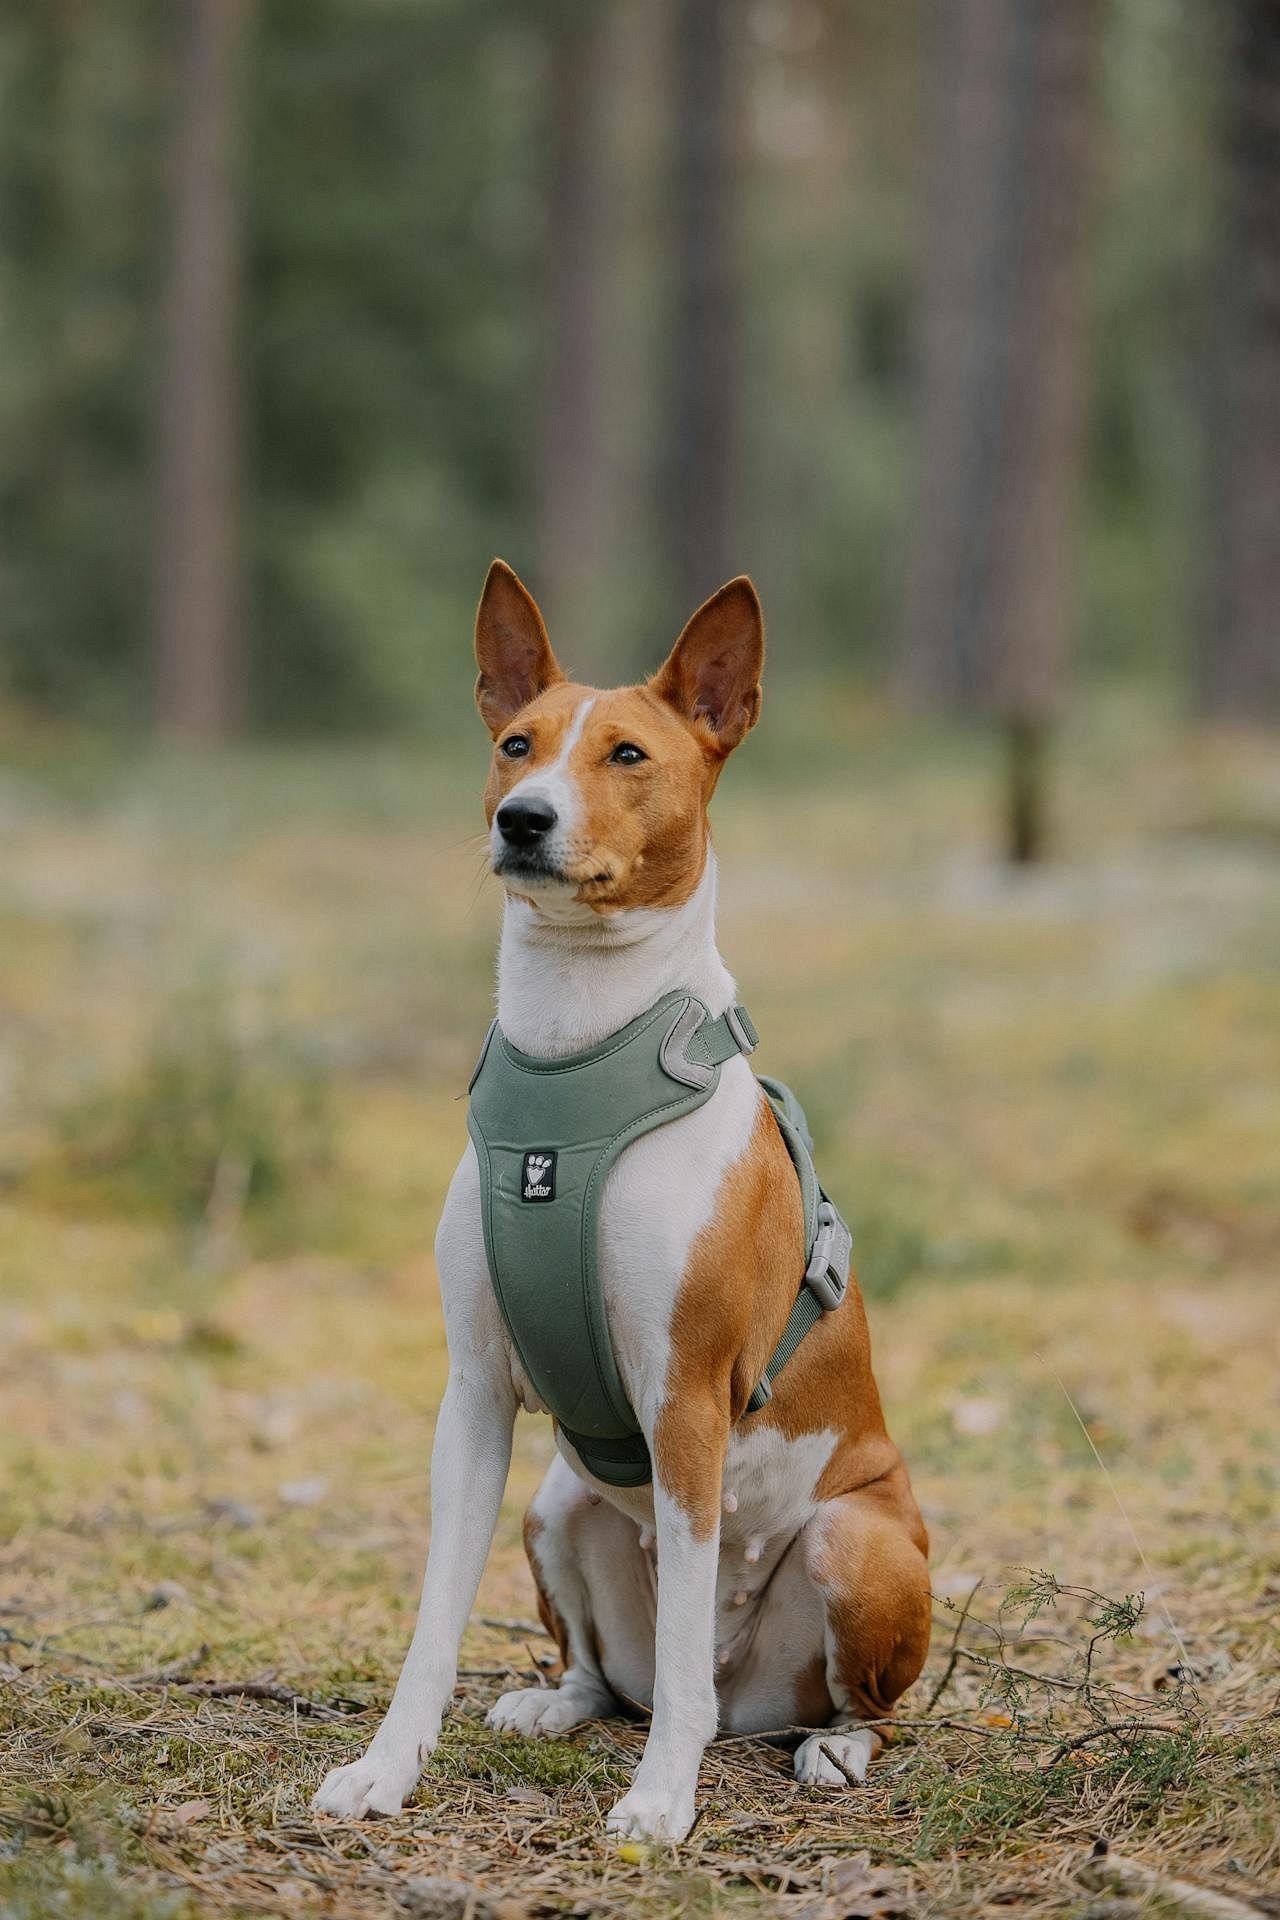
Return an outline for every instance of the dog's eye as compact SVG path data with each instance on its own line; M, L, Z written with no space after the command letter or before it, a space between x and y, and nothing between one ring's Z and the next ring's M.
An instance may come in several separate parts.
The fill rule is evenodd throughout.
M509 737L501 745L501 750L505 757L512 759L524 757L529 753L531 744L528 735L517 734Z
M613 763L627 766L639 764L649 757L637 746L633 743L624 741L615 747L610 757Z

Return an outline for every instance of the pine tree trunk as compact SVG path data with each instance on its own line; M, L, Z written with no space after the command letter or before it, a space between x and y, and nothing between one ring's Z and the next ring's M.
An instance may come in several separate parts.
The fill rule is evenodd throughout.
M238 227L234 159L238 59L246 16L244 0L183 0L180 77L175 106L174 172L165 365L160 406L156 546L156 616L155 711L159 728L173 737L209 741L229 736L241 722L244 698L238 542L236 537L239 400L236 358Z
M996 715L1009 739L1009 853L1018 860L1037 858L1046 815L1040 782L1044 740L1062 695L1072 614L1071 557L1084 425L1082 267L1096 0L1057 0L1053 8L1000 0L934 0L937 126L921 341L920 478L900 677L901 690L916 704L967 707Z
M664 501L670 586L680 620L741 566L733 552L734 466L737 448L735 412L738 387L738 302L734 268L734 147L731 34L737 14L731 0L676 0L673 74L674 140L672 203L674 238L672 323L669 347L668 449Z
M557 645L576 672L588 677L604 669L601 645L610 538L610 492L602 390L602 334L606 268L608 179L606 141L610 9L593 0L582 0L559 16L551 41L548 92L551 162L546 245L547 291L547 345L538 500L541 601Z
M1208 456L1211 497L1211 591L1197 650L1197 691L1202 712L1244 721L1280 718L1280 0L1232 0L1226 77L1225 208L1213 309Z
M928 17L930 80L925 123L931 130L925 260L917 344L917 423L919 476L913 521L899 684L914 706L977 707L981 704L984 534L991 514L998 393L1004 377L1011 278L1010 225L1003 202L1010 190L1007 154L1013 143L1013 101L1010 80L1013 0L933 0Z

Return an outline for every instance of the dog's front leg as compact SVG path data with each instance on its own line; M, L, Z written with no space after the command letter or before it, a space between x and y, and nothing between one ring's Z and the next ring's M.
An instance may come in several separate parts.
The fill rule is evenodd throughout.
M484 1353L453 1367L436 1426L431 1469L432 1525L427 1567L416 1628L386 1716L361 1760L329 1771L313 1801L315 1810L348 1817L397 1812L413 1789L437 1741L443 1712L452 1695L461 1637L473 1605L496 1524L510 1459L515 1400L506 1358L495 1341Z
M710 1396L677 1408L664 1408L651 1441L654 1458L654 1494L658 1592L656 1624L654 1708L650 1733L631 1787L608 1815L608 1830L619 1835L683 1839L693 1824L698 1770L703 1751L716 1731L717 1713L714 1674L714 1628L722 1478L728 1427L727 1416Z

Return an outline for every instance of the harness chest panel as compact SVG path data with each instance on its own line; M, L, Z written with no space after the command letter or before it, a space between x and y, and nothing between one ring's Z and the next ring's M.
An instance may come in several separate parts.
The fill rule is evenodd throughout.
M633 1487L650 1481L652 1464L613 1355L599 1270L599 1211L605 1176L621 1151L639 1137L701 1106L715 1092L724 1060L755 1047L755 1034L742 1008L714 1018L695 996L675 991L597 1047L563 1058L535 1058L513 1047L494 1022L472 1079L468 1123L480 1166L484 1242L495 1296L526 1375L591 1473L610 1484ZM807 1249L822 1241L824 1208L839 1222L817 1185L803 1114L786 1089L763 1081L800 1177L805 1203ZM804 1290L751 1407L765 1404L770 1380L823 1309ZM845 1233L844 1280L849 1266ZM800 1272L806 1251L797 1249Z

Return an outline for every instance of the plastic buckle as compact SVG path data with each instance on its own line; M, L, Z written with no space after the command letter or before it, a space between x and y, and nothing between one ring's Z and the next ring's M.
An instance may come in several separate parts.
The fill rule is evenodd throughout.
M818 1214L819 1227L810 1261L804 1279L825 1313L840 1307L847 1291L853 1238L831 1203L825 1199L819 1202Z
M753 1413L763 1408L774 1397L771 1383L767 1374L761 1377L747 1403L746 1412Z
M726 1009L724 1016L725 1023L742 1054L749 1055L758 1047L759 1037L750 1016L745 1007L735 1004Z

